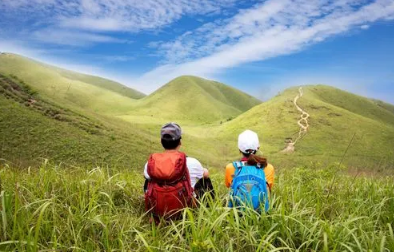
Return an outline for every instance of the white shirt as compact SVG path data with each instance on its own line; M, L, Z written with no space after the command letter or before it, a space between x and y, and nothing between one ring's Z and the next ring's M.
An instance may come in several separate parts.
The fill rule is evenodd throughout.
M187 157L186 162L187 167L189 171L191 183L191 187L192 185L193 189L197 181L203 177L204 170L201 164L197 159L189 157ZM146 162L144 169L144 175L146 179L150 179L150 177L147 171L147 164Z

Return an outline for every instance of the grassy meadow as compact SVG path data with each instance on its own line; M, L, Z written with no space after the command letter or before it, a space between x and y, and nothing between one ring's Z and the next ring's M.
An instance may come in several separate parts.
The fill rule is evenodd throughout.
M310 114L308 133L298 142L294 153L283 153L287 140L297 137L299 129L297 122L300 115L293 103L299 87L285 90L270 100L263 102L224 84L192 76L180 76L148 96L113 81L60 69L13 54L0 54L0 251L394 251L394 105L362 97L324 85L304 86L304 95L297 103ZM170 121L180 122L183 132L181 150L196 158L209 169L218 196L207 208L204 203L198 209L184 209L182 220L154 226L144 212L142 187L143 183L142 168L149 154L161 150L159 132L161 125ZM237 136L246 129L256 130L260 138L261 153L276 169L275 185L271 197L271 208L268 214L260 215L250 209L239 215L236 210L226 207L228 190L224 185L224 168L227 163L238 159Z
M144 212L142 188L143 180L141 172L135 170L116 167L75 167L71 169L46 163L37 168L17 169L7 166L0 168L1 186L0 250L37 251L180 251L394 251L393 225L394 221L394 177L367 177L359 174L349 175L344 167L336 164L326 167L299 167L278 170L274 187L271 197L271 208L268 214L259 215L251 210L246 210L240 215L233 209L226 207L227 191L223 184L223 173L219 170L212 170L211 174L217 191L217 199L211 202L210 208L203 205L196 209L185 209L181 220L158 225L150 224L149 217Z

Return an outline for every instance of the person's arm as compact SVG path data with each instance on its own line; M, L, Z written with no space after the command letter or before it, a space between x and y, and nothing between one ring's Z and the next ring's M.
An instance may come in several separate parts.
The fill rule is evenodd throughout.
M233 178L234 172L235 174L235 169L232 163L231 163L226 166L225 177L225 184L228 189L231 185Z
M187 157L187 166L189 173L191 182L191 186L194 188L198 180L200 180L204 175L204 169L201 164L197 159L191 157Z
M265 174L267 183L270 190L271 191L274 184L274 167L270 164L268 164L264 169Z
M208 178L209 177L209 173L208 169L204 168L203 169L203 176L204 178Z

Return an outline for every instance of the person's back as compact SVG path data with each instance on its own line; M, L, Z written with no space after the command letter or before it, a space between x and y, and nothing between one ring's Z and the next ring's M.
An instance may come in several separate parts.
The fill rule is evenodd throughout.
M274 169L272 165L268 164L266 159L255 155L260 146L257 134L249 130L247 130L239 135L238 142L238 147L243 156L241 160L236 162L231 163L226 166L225 184L227 187L231 187L231 199L229 203L229 207L245 205L250 205L256 210L260 211L260 205L263 204L266 211L269 209L269 202L268 195L273 185L274 177Z
M146 210L152 213L157 219L161 217L177 217L176 212L185 207L190 206L194 206L196 202L193 195L198 199L202 199L205 193L210 193L211 197L214 198L214 191L213 186L209 177L209 173L207 169L202 167L201 163L196 158L188 157L184 153L179 151L181 144L181 129L179 125L175 123L168 123L163 126L161 130L161 143L165 152L152 154L145 166L144 171L145 183L144 187Z
M189 173L186 163L186 157L185 153L179 151L181 135L181 130L178 124L170 123L163 126L161 130L161 141L165 150L161 153L155 153L150 156L147 165L147 173L149 177L145 194L145 204L146 210L150 212L155 217L156 221L161 217L168 218L176 218L179 211L185 207L192 205L193 201L192 192L193 194L193 189L191 185Z

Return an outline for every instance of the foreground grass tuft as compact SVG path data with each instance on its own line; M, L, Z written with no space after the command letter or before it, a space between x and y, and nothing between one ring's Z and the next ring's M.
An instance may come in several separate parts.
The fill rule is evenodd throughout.
M234 209L226 208L226 198L227 190L222 186L223 174L213 171L212 177L216 185L218 196L216 200L210 200L210 207L202 206L196 209L185 209L182 220L156 226L149 223L149 216L145 216L142 194L143 179L141 174L124 169L103 167L66 169L52 165L44 164L40 167L21 170L6 166L0 170L1 181L0 216L0 250L36 251L41 250L70 250L83 251L114 250L159 251L366 251L394 251L393 225L394 221L394 182L392 177L373 178L348 176L334 166L320 169L297 168L279 171L271 200L271 209L267 215L260 215L252 210L247 210L240 214Z

